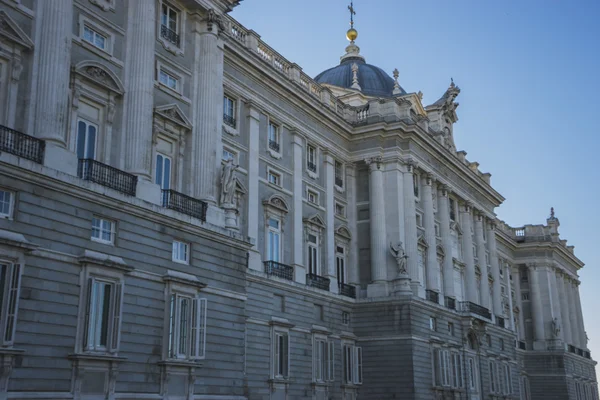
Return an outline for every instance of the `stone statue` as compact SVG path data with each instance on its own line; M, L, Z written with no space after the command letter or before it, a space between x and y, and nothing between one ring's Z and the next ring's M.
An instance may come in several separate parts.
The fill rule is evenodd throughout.
M552 327L552 334L556 337L558 337L560 333L561 329L560 325L557 318L553 318L552 323L551 321Z
M390 241L390 252L396 260L399 272L399 276L407 275L407 271L406 266L408 256L406 254L403 247L403 244L400 240L395 248Z
M235 172L239 165L234 165L233 161L232 159L228 159L223 167L221 177L221 207L226 205L231 206L235 205L234 199L235 193Z

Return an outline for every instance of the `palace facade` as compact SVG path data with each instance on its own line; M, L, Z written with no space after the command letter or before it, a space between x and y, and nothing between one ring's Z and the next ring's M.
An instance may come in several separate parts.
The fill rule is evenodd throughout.
M460 88L452 81L434 104L422 104L422 93L406 92L397 78L366 61L357 45L357 30L348 31L349 44L338 65L312 78L227 14L235 7L252 7L252 1L222 0L0 0L0 361L0 399L167 399L206 400L445 399L598 400L595 365L588 348L580 300L578 271L584 264L559 234L559 221L552 210L545 224L510 227L494 214L505 199L491 185L491 174L483 172L453 142Z

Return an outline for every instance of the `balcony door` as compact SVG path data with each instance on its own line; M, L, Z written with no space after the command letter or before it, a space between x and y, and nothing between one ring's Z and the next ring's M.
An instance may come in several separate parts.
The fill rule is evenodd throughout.
M268 255L267 259L268 261L281 262L281 223L278 219L274 218L268 218L268 233L267 238L268 242L267 247L267 251Z
M162 190L169 190L171 187L171 168L172 162L171 158L157 152L156 161L155 183L159 185Z
M99 126L79 117L77 127L77 142L76 146L77 152L78 159L95 159L96 157L97 135L98 127Z
M344 247L338 246L336 246L336 259L337 275L338 283L341 284L345 284L346 282L345 259L345 251Z

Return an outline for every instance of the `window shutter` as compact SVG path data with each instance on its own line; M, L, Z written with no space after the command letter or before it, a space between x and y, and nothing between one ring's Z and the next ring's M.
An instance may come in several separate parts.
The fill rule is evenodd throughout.
M330 381L334 381L335 379L335 349L334 344L331 340L327 342L328 365L328 373L327 380Z
M113 353L119 352L118 351L120 340L120 334L121 314L122 302L123 286L120 282L114 285L114 297L113 316L112 333L112 337L110 343L110 352Z
M355 347L354 352L355 350L354 362L355 360L355 378L354 383L357 384L362 384L362 348L360 347Z
M283 372L283 377L287 378L289 375L289 336L290 335L286 334L283 337L283 348L282 352Z
M280 335L276 332L273 336L274 338L273 342L274 347L274 351L273 366L274 376L278 376L280 372L280 362L281 364L280 355Z
M18 308L19 294L21 274L21 264L13 264L10 270L8 282L10 283L8 295L8 305L6 313L6 322L4 336L4 345L12 345L14 341L14 336L16 329L16 323Z
M87 285L87 295L85 301L85 312L83 340L83 346L84 350L90 350L90 340L89 336L90 326L91 321L90 320L90 315L92 304L92 294L94 283L94 278L88 278Z
M206 335L207 313L207 299L203 298L198 299L198 311L197 309L198 318L197 322L198 326L197 337L198 335L198 345L197 358L205 358L206 348Z

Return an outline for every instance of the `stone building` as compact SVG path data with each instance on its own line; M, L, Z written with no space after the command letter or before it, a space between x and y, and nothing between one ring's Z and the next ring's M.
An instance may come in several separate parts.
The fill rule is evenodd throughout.
M546 399L599 400L594 364L588 349L580 303L578 271L584 265L558 233L559 222L553 210L545 225L508 226L494 216L504 199L490 184L490 176L456 149L453 138L460 90L453 81L435 104L423 105L421 93L407 92L399 83L397 70L391 75L366 62L356 43L358 31L348 30L349 45L339 64L313 79L228 15L238 0L0 0L0 359L0 399L261 399Z

